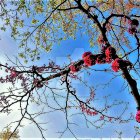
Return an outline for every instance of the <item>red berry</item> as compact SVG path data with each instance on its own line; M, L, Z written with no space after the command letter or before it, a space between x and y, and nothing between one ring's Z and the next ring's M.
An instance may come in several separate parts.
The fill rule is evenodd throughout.
M112 67L113 71L118 72L120 68L119 62L120 64L120 60L121 59L117 58L112 62Z
M82 56L83 60L86 56L91 55L93 54L90 52L85 52Z
M96 58L94 55L87 55L84 59L84 64L87 66L91 66L95 64Z
M106 56L110 56L111 58L111 56L116 54L116 52L115 48L111 47L108 47L105 51Z

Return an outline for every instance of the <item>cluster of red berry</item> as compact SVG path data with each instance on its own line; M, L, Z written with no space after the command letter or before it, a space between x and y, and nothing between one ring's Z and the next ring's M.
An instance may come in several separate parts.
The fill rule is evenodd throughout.
M110 46L111 47L103 47L102 50L102 54L93 55L91 52L85 52L82 56L83 62L84 60L84 65L88 67L93 65L98 64L111 63L112 61L112 67L113 71L118 72L120 68L126 67L128 66L132 66L132 65L129 61L123 60L119 58L116 57L116 52L115 48L114 48ZM80 69L80 67L73 64L71 64L70 69L70 71L74 73L79 71ZM115 58L116 58L115 60L114 58ZM113 58L114 60L113 62Z
M128 66L132 67L132 65L129 61L120 59L121 58L116 58L112 63L112 67L113 71L118 72L120 68L124 68Z
M96 64L96 55L94 55L90 52L85 52L82 56L82 58L84 62L85 66L91 66Z
M112 64L112 69L114 72L118 72L120 69L125 68L128 66L132 67L132 66L131 62L127 61L128 60L123 60L117 57L115 48L111 47L112 46L108 47L106 46L106 42L102 39L104 38L100 36L98 40L99 44L102 44L102 47L101 54L94 55L90 52L85 52L82 56L83 62L84 60L84 65L87 67L97 64L113 63ZM128 20L128 24L130 25L128 32L131 34L135 34L137 32L137 28L139 24L138 20L136 19L132 19L134 20ZM84 104L81 104L80 107L82 110L82 112L87 113L85 114L93 116L99 114L95 111L93 111L85 106ZM70 65L70 71L74 73L79 71L80 70L80 66L78 66L73 63L73 64ZM140 111L139 109L136 115L136 121L140 123ZM100 119L103 120L104 118L104 116L101 116ZM111 117L110 120L111 122Z
M138 20L136 19L132 19L134 20L128 20L128 23L130 26L128 30L129 33L132 34L136 33L137 32L137 28L139 24Z

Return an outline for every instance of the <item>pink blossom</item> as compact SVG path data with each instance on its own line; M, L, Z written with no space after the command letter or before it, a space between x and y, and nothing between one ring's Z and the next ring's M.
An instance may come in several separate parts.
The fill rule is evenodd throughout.
M36 80L35 78L33 82L34 86L36 86L38 88L42 88L43 86L43 85L40 80L36 78Z
M10 73L11 78L16 78L18 74L16 71L11 71L11 75Z
M131 25L132 23L132 21L130 20L128 20L128 24Z
M79 68L76 66L72 64L69 68L70 68L70 71L74 73L79 71Z
M104 120L104 116L100 116L100 120Z
M98 114L95 110L93 113L92 111L92 115L97 115Z

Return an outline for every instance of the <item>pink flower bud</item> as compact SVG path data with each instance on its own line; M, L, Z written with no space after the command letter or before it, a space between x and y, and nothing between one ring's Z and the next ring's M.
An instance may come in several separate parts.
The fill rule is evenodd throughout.
M12 79L13 78L16 78L18 74L16 73L18 72L12 71L10 75Z
M70 71L74 73L79 71L79 68L76 66L72 64L69 68L70 68Z

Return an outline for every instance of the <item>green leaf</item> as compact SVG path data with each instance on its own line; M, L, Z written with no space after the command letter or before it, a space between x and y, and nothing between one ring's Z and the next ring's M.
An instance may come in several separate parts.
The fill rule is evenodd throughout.
M32 24L35 24L39 22L38 20L34 19L32 20Z
M25 58L25 55L23 53L19 53L19 57L24 58Z
M6 31L6 28L5 27L1 27L1 30Z

